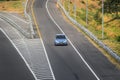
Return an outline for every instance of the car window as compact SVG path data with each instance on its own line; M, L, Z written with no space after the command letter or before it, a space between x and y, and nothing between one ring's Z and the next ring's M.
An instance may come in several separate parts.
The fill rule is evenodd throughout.
M58 35L57 34L56 39L65 39L65 36L63 35Z

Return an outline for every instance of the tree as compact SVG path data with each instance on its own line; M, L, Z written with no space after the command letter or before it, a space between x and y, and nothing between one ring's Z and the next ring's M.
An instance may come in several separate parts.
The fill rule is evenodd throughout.
M105 0L104 4L105 12L108 13L115 13L116 14L116 18L119 18L120 6L120 0Z

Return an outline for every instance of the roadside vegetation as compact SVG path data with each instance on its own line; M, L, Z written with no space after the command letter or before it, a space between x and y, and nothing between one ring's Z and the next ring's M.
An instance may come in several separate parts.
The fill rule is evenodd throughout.
M77 20L77 21L88 29L95 35L97 36L97 38L101 40L115 52L120 56L120 1L118 0L104 0L105 1L104 4L104 39L102 39L102 2L101 2L102 0L88 0L88 25L86 25L86 0L61 0L62 4L69 13L71 17L72 17ZM75 15L75 9L76 11L76 18ZM76 7L74 6L75 4L76 6Z
M0 11L4 11L18 13L23 14L24 10L24 8L25 0L0 0Z

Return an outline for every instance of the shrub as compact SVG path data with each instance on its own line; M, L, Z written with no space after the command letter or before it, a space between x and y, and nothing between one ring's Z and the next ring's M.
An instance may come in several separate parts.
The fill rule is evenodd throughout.
M101 24L102 20L102 16L101 18L100 13L98 10L94 16L94 18L98 24Z
M116 39L119 43L120 41L120 36L117 36Z

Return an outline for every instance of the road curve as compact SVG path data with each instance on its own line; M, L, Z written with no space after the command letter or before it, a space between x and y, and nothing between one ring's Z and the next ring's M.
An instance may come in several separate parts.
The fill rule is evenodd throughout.
M1 44L0 49L0 80L35 80L35 79L33 75L30 71L25 63L15 48L8 39L3 33L0 29L0 46Z
M46 4L47 0L35 0L34 7L33 7L36 18L43 40L51 65L56 80L119 80L120 78L120 70L117 69L114 65L110 63L106 57L96 48L84 37L82 33L80 33L65 20L62 15L60 11L56 6L56 0L48 0L48 4L47 2ZM68 46L54 46L54 42L55 34L63 33L64 32L72 43L73 44L72 46L70 42ZM61 31L60 29L61 29L63 30ZM80 56L81 54L82 58ZM50 16L51 14L51 18ZM59 28L57 27L61 27ZM56 23L58 24L55 24Z

